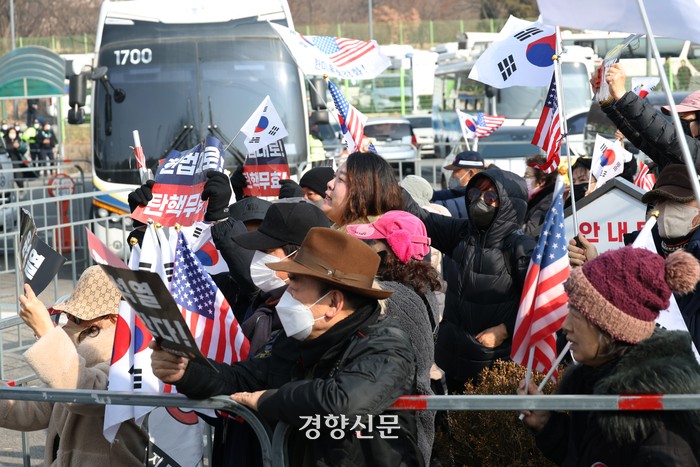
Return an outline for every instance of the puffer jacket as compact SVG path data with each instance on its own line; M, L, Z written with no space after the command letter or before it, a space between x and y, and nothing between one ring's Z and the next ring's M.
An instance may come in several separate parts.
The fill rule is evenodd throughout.
M500 205L490 226L484 231L477 229L469 219L455 219L433 214L419 208L404 197L408 210L422 219L433 246L457 263L458 277L448 283L445 311L440 327L436 349L436 363L446 372L448 379L461 383L476 375L496 359L509 357L511 342L510 338L497 348L486 348L474 338L480 331L504 323L509 336L512 336L523 284L535 242L533 238L523 233L520 229L523 224L527 205L527 193L524 179L513 173L494 168L475 175L467 185L467 191L483 177L488 177L494 183L500 199Z
M659 172L667 165L674 163L684 163L679 140L673 123L665 118L662 114L656 111L649 102L630 91L617 101L602 105L601 108L615 125L633 145L642 151L659 166ZM695 164L696 170L700 170L700 164L698 158L700 151L700 141L684 134L689 148L691 157Z
M179 392L196 399L244 391L267 390L258 403L258 412L267 419L284 421L293 427L289 444L292 450L290 457L292 465L395 466L423 466L424 462L416 444L416 413L408 411L387 412L388 407L401 395L416 393L416 365L413 350L407 335L393 324L391 317L379 321L380 307L374 302L360 308L317 338L300 342L287 337L283 332L252 359L230 365L211 362L217 369L192 361L188 365L184 376L176 385ZM369 414L375 427L381 416L396 417L398 429L391 432L397 439L381 438L375 428L372 438L359 438L346 426L340 439L333 438L324 421L328 415L344 415L354 424L360 416L366 425ZM317 439L308 439L301 429L312 416L320 415L320 433Z
M536 436L537 445L547 457L562 466L654 466L697 466L700 453L700 411L609 411L589 412L575 411L570 413L554 412L545 426ZM560 394L696 394L700 392L700 368L691 349L690 338L686 332L658 329L651 337L633 346L621 357L597 367L578 365L566 371L559 390Z

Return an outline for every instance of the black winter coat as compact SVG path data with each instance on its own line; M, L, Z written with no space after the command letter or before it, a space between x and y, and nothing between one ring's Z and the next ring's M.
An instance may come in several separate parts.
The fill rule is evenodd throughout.
M378 320L380 311L376 303L359 309L318 338L301 342L287 337L282 333L252 359L230 365L213 362L219 372L205 365L190 362L183 378L176 385L179 392L193 398L202 398L244 391L267 390L258 402L258 412L267 419L284 421L293 427L290 441L292 465L395 466L424 465L416 444L416 413L407 411L387 412L387 408L401 395L414 394L416 385L416 367L414 354L407 335L391 323L391 318ZM372 415L374 426L379 422L379 415L397 415L399 428L398 439L381 438L375 429L374 438L358 439L348 426L342 438L335 440L324 426L324 415L346 415L354 423L358 416ZM299 429L307 422L306 416L321 416L320 438L309 441Z
M604 465L608 467L623 466L647 467L697 466L700 452L700 411L641 411L583 412L573 411L569 414L559 412L553 413L548 423L536 436L537 445L547 457L562 466L583 466ZM688 333L658 329L653 336L633 346L621 357L597 367L578 365L566 371L559 390L561 394L696 394L700 392L700 367L692 351Z
M527 203L527 193L524 179L515 174L495 168L481 172L473 177L466 187L467 191L483 177L489 177L496 187L501 202L493 221L486 231L479 230L467 219L456 219L430 213L405 199L408 210L422 219L425 224L432 245L458 264L459 276L448 284L444 317L441 323L436 348L436 362L446 373L449 380L461 383L474 376L496 359L510 357L511 338L495 349L485 348L474 338L480 331L504 323L510 337L513 333L522 288L532 252L535 246L535 240L520 230L524 220Z
M633 92L627 92L620 100L600 107L608 117L633 145L642 151L659 166L659 172L667 165L674 163L685 163L673 123L665 118L661 113L657 112L647 100L639 97ZM700 141L684 134L691 156L695 164L696 170L700 170L700 165L698 159L700 152Z

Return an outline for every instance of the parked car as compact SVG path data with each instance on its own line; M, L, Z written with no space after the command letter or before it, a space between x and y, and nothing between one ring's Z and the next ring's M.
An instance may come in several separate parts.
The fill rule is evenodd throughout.
M544 153L541 149L531 143L536 127L528 126L502 126L486 138L479 139L477 150L483 157L487 166L493 164L504 170L508 170L520 176L524 175L526 167L526 158L535 155ZM452 163L456 154L467 149L466 144L461 142L452 147L450 154L444 159L441 177L442 188L453 187L457 180L451 178L452 171L443 168ZM474 141L470 139L472 149Z
M411 124L416 137L421 158L430 158L435 157L434 134L432 116L428 114L426 115L409 115L405 117Z
M371 139L378 154L388 161L396 171L398 177L402 178L406 175L415 174L415 160L419 158L419 154L417 146L417 140L410 121L404 118L397 118L384 117L380 118L369 118L365 124L364 135Z

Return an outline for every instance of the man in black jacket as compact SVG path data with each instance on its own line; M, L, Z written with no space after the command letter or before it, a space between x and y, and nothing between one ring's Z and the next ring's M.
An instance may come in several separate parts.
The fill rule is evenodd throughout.
M511 341L521 294L535 240L521 231L527 206L526 182L518 175L493 167L477 174L468 183L464 200L469 214L469 219L456 219L431 213L419 208L415 202L404 197L408 210L423 220L434 247L457 263L459 276L448 283L444 316L440 326L435 355L437 365L445 371L449 392L462 393L467 380L478 376L479 372L497 359L510 357Z
M266 346L252 359L231 365L212 363L217 369L164 352L153 343L152 367L155 375L165 382L175 384L179 392L195 399L231 393L233 400L252 408L268 419L284 421L294 427L290 443L292 464L374 466L423 465L422 459L417 449L415 412L387 412L388 407L401 395L415 393L416 377L415 358L407 334L391 324L390 318L381 320L377 299L388 297L392 292L371 287L381 258L363 242L344 233L326 228L312 228L292 261L270 263L270 268L290 273L290 284L276 307L285 332Z

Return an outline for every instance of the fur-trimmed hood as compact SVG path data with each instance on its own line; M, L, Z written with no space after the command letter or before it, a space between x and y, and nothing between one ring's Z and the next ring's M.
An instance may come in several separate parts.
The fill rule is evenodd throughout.
M657 329L651 337L631 347L612 367L610 373L600 379L593 388L593 394L700 394L700 367L691 348L691 338L687 332L671 331ZM592 421L599 426L602 434L611 441L617 444L640 442L656 431L666 428L686 438L695 451L697 457L700 450L700 411L648 411L632 412L618 411L616 412L592 412Z

